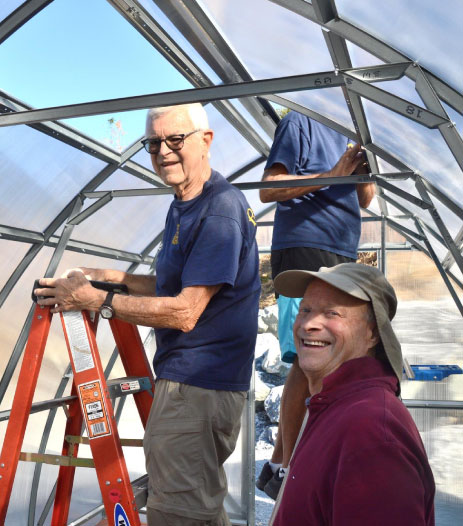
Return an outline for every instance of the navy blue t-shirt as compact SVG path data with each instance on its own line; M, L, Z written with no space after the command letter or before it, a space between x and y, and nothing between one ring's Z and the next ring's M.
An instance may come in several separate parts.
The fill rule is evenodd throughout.
M278 202L275 215L272 244L273 250L294 247L314 247L356 259L361 226L359 203L355 185L347 184L330 186L294 199ZM273 144L266 165L266 169L276 163L282 163L286 168L289 175L306 175L327 172L334 166L347 148L348 138L329 128L292 110L282 120L276 130Z
M189 201L173 200L167 216L162 248L158 256L156 268L156 296L177 296L184 287L199 285L212 285L223 284L218 293L213 296L193 330L187 333L172 329L155 329L157 348L153 363L157 378L164 378L204 388L223 390L245 390L249 388L257 331L258 306L260 291L259 266L257 245L255 240L256 224L253 213L243 194L218 173L213 170L210 179L206 182L200 195Z

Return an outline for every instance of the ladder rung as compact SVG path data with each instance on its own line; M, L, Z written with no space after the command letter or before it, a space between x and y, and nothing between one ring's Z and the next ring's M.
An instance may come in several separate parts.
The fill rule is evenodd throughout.
M151 383L149 377L127 377L123 378L110 379L107 382L110 398L114 398L128 395L129 394L135 394L144 391L151 391Z
M90 441L88 437L76 436L70 435L66 435L65 438L66 441L71 444L84 444L89 445ZM133 447L143 447L143 439L126 439L120 438L120 442L122 446Z
M151 390L151 384L148 377L127 377L108 380L107 384L111 398L115 398L137 393ZM64 397L32 403L29 414L32 414L62 406L67 406L78 397L75 396L68 396ZM0 412L0 422L3 421L9 420L10 416L11 410L8 410Z
M94 467L94 463L93 459L87 458L79 458L59 455L45 454L41 454L25 452L21 452L19 458L20 460L25 461L57 465L63 466L86 467Z

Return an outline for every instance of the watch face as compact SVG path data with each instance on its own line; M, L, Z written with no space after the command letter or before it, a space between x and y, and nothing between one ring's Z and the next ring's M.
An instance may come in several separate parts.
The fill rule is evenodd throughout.
M109 306L108 306L105 305L100 308L100 313L102 318L107 319L111 319L113 316L113 309Z

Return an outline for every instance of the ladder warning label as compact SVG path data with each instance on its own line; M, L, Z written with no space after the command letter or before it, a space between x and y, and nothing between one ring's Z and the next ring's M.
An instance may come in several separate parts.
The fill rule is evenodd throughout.
M77 373L94 368L95 367L87 334L82 313L80 312L72 311L70 312L64 312L63 317L73 360L75 369Z
M101 387L100 380L78 385L79 394L81 401L89 439L110 435L111 431L109 424L109 419Z

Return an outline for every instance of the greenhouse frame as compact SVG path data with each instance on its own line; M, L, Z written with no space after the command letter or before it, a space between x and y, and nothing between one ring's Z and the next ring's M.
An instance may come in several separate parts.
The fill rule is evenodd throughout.
M2 447L22 360L34 314L31 292L35 279L62 275L63 270L80 266L114 268L135 273L153 273L173 192L153 170L149 154L143 149L144 117L148 108L203 102L215 135L210 164L245 194L257 221L259 253L269 253L275 205L263 204L258 197L260 188L292 186L285 182L261 182L264 166L283 107L304 114L365 147L371 174L326 178L328 185L375 182L376 195L368 209L362 209L362 235L358 252L375 253L377 264L398 292L399 308L393 324L402 345L406 368L401 394L421 433L436 481L436 525L451 525L463 520L463 375L451 374L442 379L417 380L413 371L432 366L463 366L463 44L460 27L463 5L457 0L440 5L430 0L375 2L364 0L96 0L4 0L0 5L0 57L10 59L0 81L1 194L0 217L0 322L2 329L0 368L0 436ZM34 398L36 408L30 417L22 449L42 455L60 452L72 377L59 320L54 318ZM254 394L251 388L243 418L239 446L226 464L229 487L226 508L234 525L262 525L256 518L254 480ZM58 465L20 461L5 525L49 525ZM38 48L53 57L69 30L78 45L95 47L95 57L86 56L73 73L73 60L59 63L37 80L27 44L29 30L44 35ZM94 470L77 468L68 524L98 524L104 512ZM124 372L109 327L102 323L97 337L105 374L113 379ZM121 437L142 438L143 430L129 396L114 401ZM133 81L133 91L115 92L113 79L104 69L105 54L116 46L134 59L121 61L119 75ZM74 38L72 13L82 10L92 26L118 24L114 42L104 42L89 28L79 27ZM123 449L132 479L144 475L143 452L138 447ZM159 85L148 77L138 88L136 75L157 66L179 80L167 86L159 73ZM150 360L155 352L154 330L138 327ZM109 140L87 132L98 117L109 123ZM120 127L133 115L137 123L127 145ZM144 63L137 63L137 50L130 47L135 40L143 51ZM85 64L101 61L101 79L97 69L85 71ZM65 83L82 83L81 99ZM95 97L84 87L99 83L102 88ZM78 455L90 456L89 446L83 444ZM61 28L48 20L60 20Z

